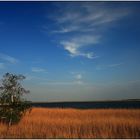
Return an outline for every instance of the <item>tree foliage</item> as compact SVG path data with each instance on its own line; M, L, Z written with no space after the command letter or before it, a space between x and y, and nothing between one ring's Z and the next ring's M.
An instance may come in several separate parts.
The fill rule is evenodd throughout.
M29 93L29 91L24 89L21 84L20 81L24 80L25 78L26 77L22 75L18 75L7 73L3 76L2 82L1 80L0 93L0 120L6 120L4 121L10 125L19 122L21 118L30 107L29 101L28 103L23 97L24 94Z

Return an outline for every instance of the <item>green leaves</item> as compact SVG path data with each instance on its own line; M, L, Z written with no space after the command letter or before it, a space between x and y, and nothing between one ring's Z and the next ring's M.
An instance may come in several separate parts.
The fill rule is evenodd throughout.
M9 124L9 125L14 124L20 121L20 120L27 110L30 109L31 106L30 106L29 102L24 101L22 98L23 94L29 93L29 91L25 90L22 86L20 82L21 80L25 79L25 76L21 75L16 75L8 73L6 73L3 77L2 81L2 85L0 87L0 120L3 119L4 121L5 122Z

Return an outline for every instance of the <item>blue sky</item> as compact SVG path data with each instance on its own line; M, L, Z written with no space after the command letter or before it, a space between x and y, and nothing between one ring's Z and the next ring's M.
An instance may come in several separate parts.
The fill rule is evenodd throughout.
M85 101L115 99L140 98L140 48L140 3L138 2L0 2L0 73L1 77L6 72L25 75L26 79L23 83L26 88L30 90L31 93L26 97L33 101Z

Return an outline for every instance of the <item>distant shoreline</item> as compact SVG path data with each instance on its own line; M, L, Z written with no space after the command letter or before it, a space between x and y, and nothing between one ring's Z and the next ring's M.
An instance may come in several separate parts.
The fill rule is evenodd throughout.
M71 102L73 101L66 102L68 101L58 102L28 102L30 103L32 107L37 107L54 108L68 108L85 109L140 109L140 99L128 99L124 100L108 100L92 101L75 101ZM1 108L1 103L0 106Z
M56 108L69 108L86 109L103 109L107 108L107 109L111 108L114 109L112 108L120 109L118 108L122 109L125 108L125 109L129 108L127 109L140 109L140 100L136 99L138 100L114 100L110 101L112 100L106 101L87 101L81 102L83 101L75 102L77 101L73 102L33 102L30 104L34 107L39 107Z
M30 101L33 103L77 103L90 102L118 102L122 101L120 102L133 101L140 101L140 99L119 99L121 100L117 99L119 100L100 100L86 101L49 101L51 102L47 101Z

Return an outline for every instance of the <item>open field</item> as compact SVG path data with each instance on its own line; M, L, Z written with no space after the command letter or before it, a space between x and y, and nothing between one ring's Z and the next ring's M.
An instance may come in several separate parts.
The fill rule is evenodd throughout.
M11 126L10 128L7 128L7 126L3 124L0 124L0 138L140 138L140 110L138 109L88 109L84 110L76 109L62 109L56 108L58 109L40 108L33 108L30 114L27 113L23 118L19 124Z

